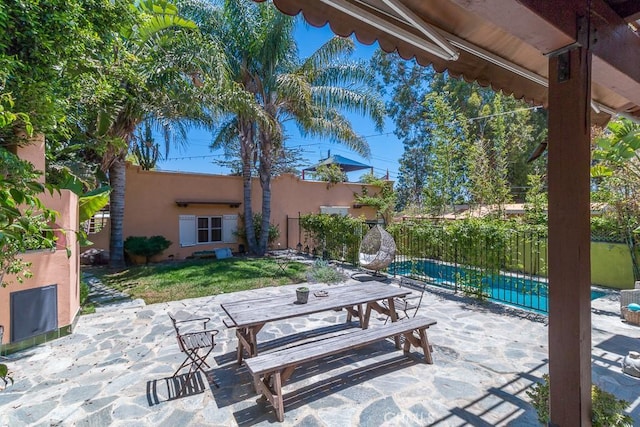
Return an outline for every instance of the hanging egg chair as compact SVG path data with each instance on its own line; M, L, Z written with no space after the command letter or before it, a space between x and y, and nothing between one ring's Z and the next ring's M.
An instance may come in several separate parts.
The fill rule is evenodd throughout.
M396 245L392 236L379 225L375 225L368 232L362 240L359 251L359 263L361 267L370 270L378 271L386 269L395 260Z

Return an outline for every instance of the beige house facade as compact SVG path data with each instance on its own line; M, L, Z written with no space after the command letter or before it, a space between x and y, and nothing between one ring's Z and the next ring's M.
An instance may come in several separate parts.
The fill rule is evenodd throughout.
M158 171L146 171L136 165L128 164L126 171L126 191L124 225L124 237L161 235L172 242L171 246L153 260L184 259L205 251L210 251L220 248L230 248L232 252L241 252L246 246L235 233L243 226L241 218L244 209L242 177L194 173ZM271 245L273 249L295 248L299 240L298 220L300 214L320 213L347 214L369 220L376 219L376 209L366 206L360 206L355 203L355 195L362 194L363 186L368 188L368 195L379 192L377 187L359 183L344 183L328 186L326 182L304 181L292 174L285 174L272 179L271 202L271 223L279 228L280 238ZM104 228L88 237L94 244L93 248L108 250L110 230L107 221ZM262 192L258 179L252 181L252 211L261 212Z

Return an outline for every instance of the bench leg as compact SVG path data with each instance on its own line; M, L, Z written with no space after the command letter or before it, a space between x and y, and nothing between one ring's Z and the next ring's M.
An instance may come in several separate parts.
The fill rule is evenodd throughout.
M433 360L432 358L430 346L427 336L426 330L425 329L421 329L417 332L419 332L420 340L423 350L425 358L426 363L429 364L433 364Z
M259 394L271 403L275 411L277 419L281 423L284 419L284 408L282 386L293 373L297 366L291 366L282 370L264 374L264 375L261 379L259 375L254 375L254 386Z
M265 375L261 379L259 375L254 376L254 384L258 392L262 394L271 404L275 411L277 419L281 423L284 419L284 409L282 391L282 382L283 384L282 376L280 371L276 371L276 372L263 374Z
M403 350L405 354L408 354L412 345L417 348L422 348L426 363L429 364L433 364L433 361L431 353L431 349L429 344L427 335L426 330L423 328L416 331L411 331L404 333L405 339ZM414 335L414 332L418 332L418 336Z
M282 391L282 384L281 375L280 371L275 373L273 388L274 394L274 400L273 402L276 413L277 420L280 422L284 422L284 409Z

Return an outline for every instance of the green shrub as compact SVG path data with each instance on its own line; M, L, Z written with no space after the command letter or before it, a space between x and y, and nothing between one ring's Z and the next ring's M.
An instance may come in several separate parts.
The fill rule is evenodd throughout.
M258 212L253 214L254 233L257 240L259 240L261 234L262 222L262 212ZM270 245L279 238L280 234L279 225L270 224L269 227L268 241L267 244ZM235 235L246 243L248 243L246 239L246 234L244 226L245 222L243 217L241 214L241 226L235 233Z
M4 385L3 388L6 388L7 385L12 384L14 382L10 372L6 364L0 364L0 381L2 381Z
M323 260L316 260L313 265L311 269L308 273L308 280L312 282L317 282L322 283L333 284L341 282L345 280L346 276L328 263L327 261Z
M362 238L368 229L362 218L355 218L348 216L325 214L307 214L300 217L300 225L305 234L304 242L307 246L311 246L318 252L331 259L342 259L353 264L357 263L358 257L358 249Z
M80 285L80 302L82 314L88 314L95 313L95 308L94 304L88 301L90 289L87 283L81 280Z
M633 426L633 419L623 411L630 405L626 401L618 399L612 394L602 390L598 386L592 385L592 423L593 427L629 427ZM542 383L535 384L532 389L526 392L532 400L531 404L536 409L538 416L538 420L541 424L547 426L550 420L549 401L549 374L544 374Z
M129 236L124 242L124 250L128 253L133 255L145 257L145 263L148 263L150 258L161 253L169 247L173 243L162 236L153 236L149 237L141 236Z

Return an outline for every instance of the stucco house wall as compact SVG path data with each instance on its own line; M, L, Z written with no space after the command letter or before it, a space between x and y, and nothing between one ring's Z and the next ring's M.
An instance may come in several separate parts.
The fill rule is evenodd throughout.
M190 256L195 252L227 247L236 252L242 242L234 237L221 242L189 245L181 244L181 216L225 216L226 226L236 214L235 227L241 227L240 216L243 212L243 186L242 177L234 176L158 171L144 171L138 166L128 164L126 171L125 217L123 227L124 237L161 235L171 241L172 245L153 261L169 259L183 259ZM280 238L274 244L275 248L294 248L298 241L296 221L290 219L289 236L287 236L287 218L298 218L298 214L321 213L321 206L339 206L347 208L349 214L357 217L363 216L367 219L376 219L376 210L370 207L353 208L355 195L362 193L362 183L342 183L328 187L326 182L304 181L290 173L273 178L271 196L271 223L279 226ZM99 232L89 236L94 248L109 250L109 225ZM258 179L252 181L252 208L254 212L261 212L262 192ZM379 189L369 185L369 194L375 194Z
M32 277L24 280L21 284L9 275L4 278L12 284L4 288L0 287L0 325L4 326L2 344L9 344L11 336L11 294L17 292L56 285L57 331L48 331L54 335L69 332L79 312L80 306L79 283L79 247L76 235L79 221L78 212L78 196L67 190L52 194L44 193L39 196L44 205L58 212L58 217L53 227L57 230L56 234L57 240L55 250L30 251L22 256L23 260L31 263ZM18 148L17 153L20 158L29 161L38 167L44 167L44 138L37 138L34 144ZM13 315L15 323L23 321L24 312L16 311ZM43 338L43 334L29 339L35 343ZM42 310L50 309L43 306ZM66 251L70 250L70 257Z

